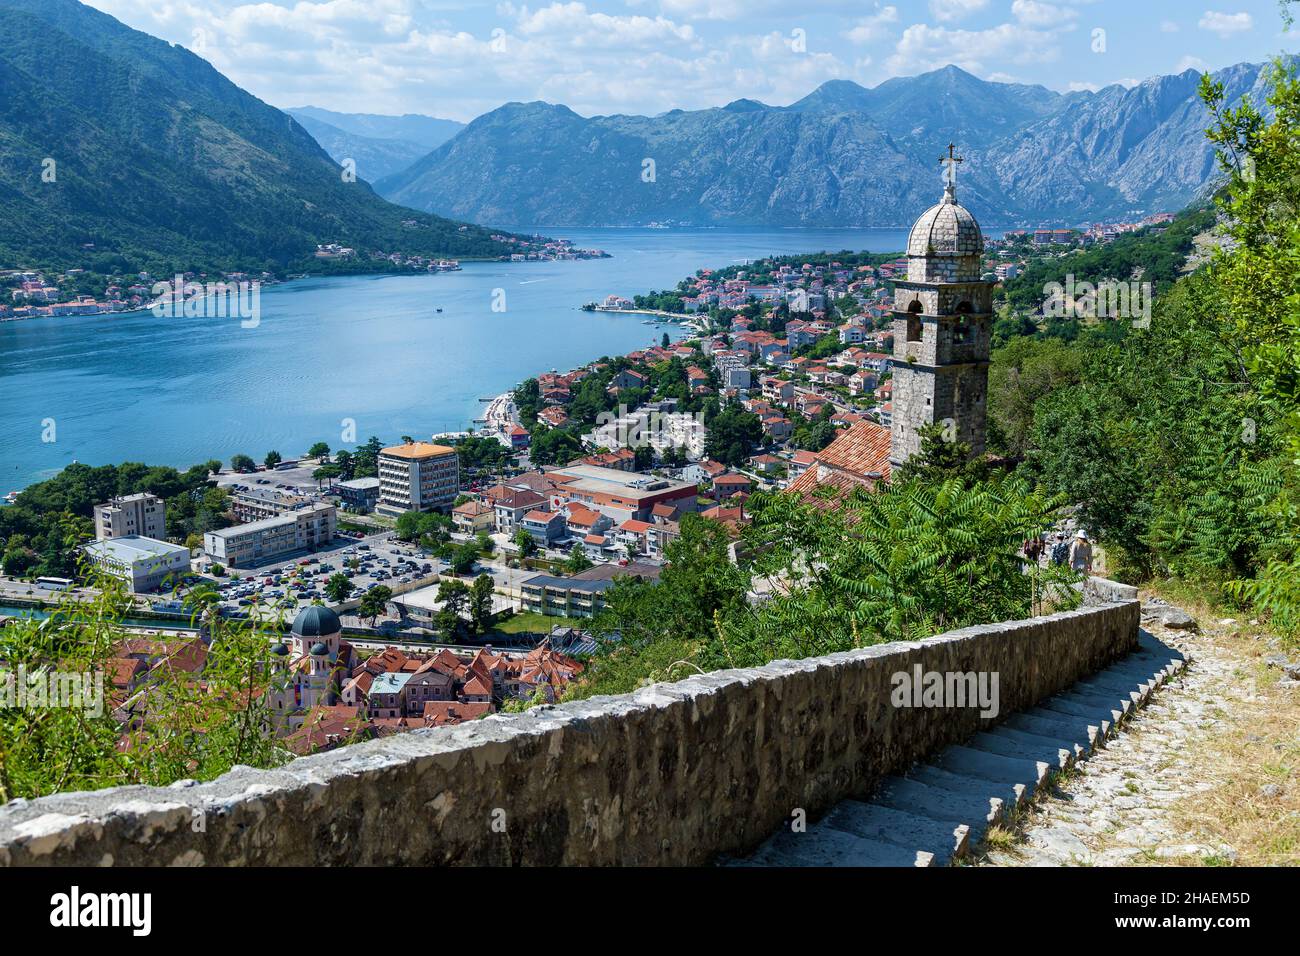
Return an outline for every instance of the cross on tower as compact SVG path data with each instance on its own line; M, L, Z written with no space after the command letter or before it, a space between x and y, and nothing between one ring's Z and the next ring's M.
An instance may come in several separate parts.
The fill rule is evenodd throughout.
M945 183L949 186L955 186L957 164L964 162L964 158L955 156L955 144L950 143L948 146L948 157L943 157L938 161L942 164L947 164L947 168L944 173L944 177Z

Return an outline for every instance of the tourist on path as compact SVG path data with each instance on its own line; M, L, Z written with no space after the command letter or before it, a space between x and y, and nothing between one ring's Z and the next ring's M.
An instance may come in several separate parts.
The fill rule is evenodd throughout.
M1092 547L1085 531L1079 530L1070 548L1069 555L1069 564L1072 570L1080 572L1091 572L1093 560Z

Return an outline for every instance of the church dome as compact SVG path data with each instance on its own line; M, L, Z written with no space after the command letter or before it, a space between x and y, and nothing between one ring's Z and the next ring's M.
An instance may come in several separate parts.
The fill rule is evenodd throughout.
M292 632L296 635L302 637L315 637L326 636L340 633L342 629L340 620L336 613L323 605L310 605L299 612L292 626Z
M918 218L909 235L907 254L911 256L969 256L982 254L984 243L980 226L970 211L956 201L954 189L950 185L946 190L942 201L929 209Z
M316 642L310 649L311 656L327 656L329 652L328 647L322 642Z

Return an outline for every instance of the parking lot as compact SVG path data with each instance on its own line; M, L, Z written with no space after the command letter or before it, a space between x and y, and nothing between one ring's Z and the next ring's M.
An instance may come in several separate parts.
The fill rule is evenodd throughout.
M278 610L287 620L301 606L317 601L333 605L325 591L326 582L334 573L347 573L355 588L350 600L355 600L366 591L382 585L392 588L417 582L443 570L445 563L395 538L390 532L358 539L340 536L328 548L309 554L299 555L254 569L231 569L231 579L219 585L225 608L246 613L274 614Z

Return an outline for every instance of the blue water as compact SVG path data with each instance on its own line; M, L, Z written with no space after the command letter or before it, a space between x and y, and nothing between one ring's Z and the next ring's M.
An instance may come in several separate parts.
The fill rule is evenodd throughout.
M644 317L581 312L580 305L612 293L628 296L671 286L701 267L719 267L771 254L844 250L899 251L906 240L904 230L612 229L563 232L581 246L604 248L613 258L575 262L465 263L462 272L433 275L306 279L262 289L259 327L246 329L234 318L159 319L149 313L0 322L0 495L52 475L74 460L94 465L132 461L183 466L244 452L259 460L271 449L295 457L317 440L342 448L343 420L355 421L357 442L464 429L481 413L480 397L496 395L537 372L571 367L657 342L664 329L643 324ZM497 289L504 290L505 312L492 311Z

